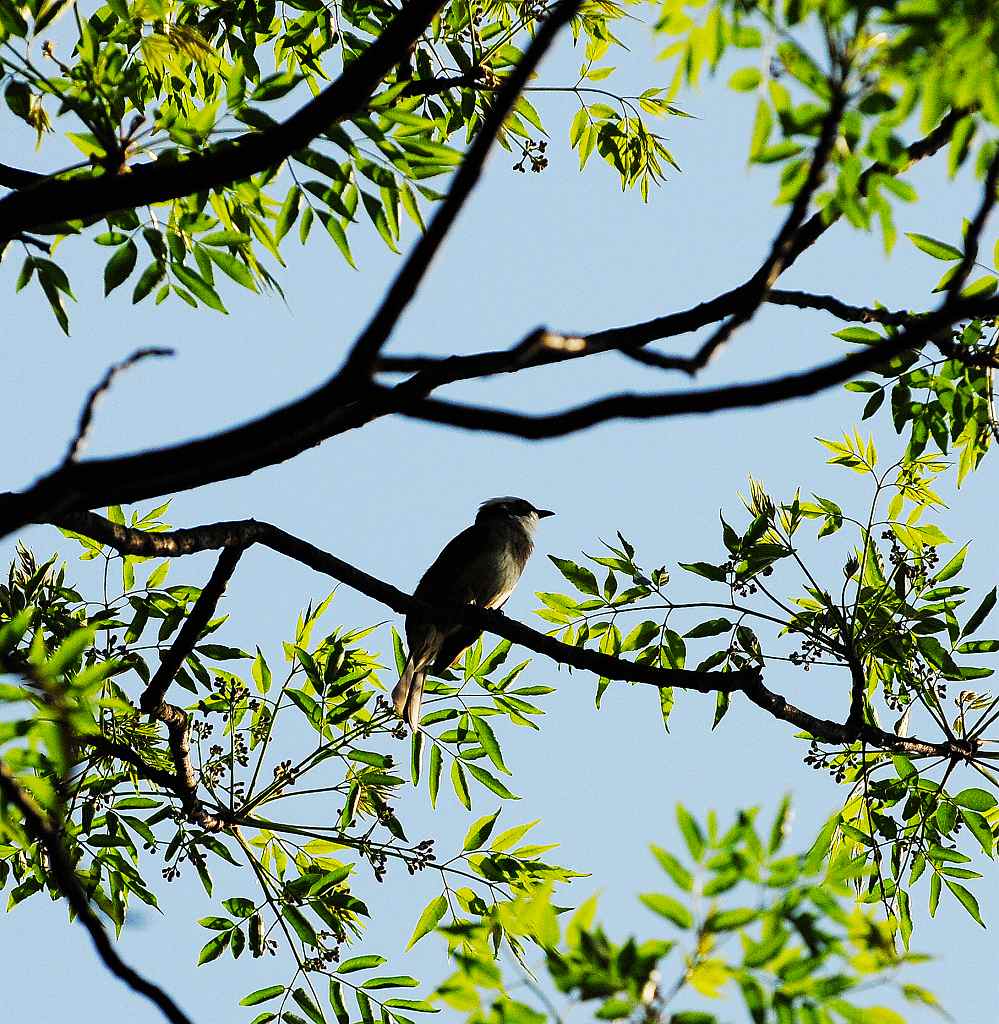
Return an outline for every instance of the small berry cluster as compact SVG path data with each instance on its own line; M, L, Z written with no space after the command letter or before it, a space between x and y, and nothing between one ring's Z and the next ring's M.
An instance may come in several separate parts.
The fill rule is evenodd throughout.
M806 672L810 670L811 665L818 661L826 651L820 642L810 637L806 637L801 641L800 650L790 652L789 658L791 663L801 667Z
M521 141L522 154L519 160L513 165L513 169L521 173L526 173L528 166L533 173L540 173L546 169L549 164L549 160L546 154L547 142L543 140L536 141L530 140Z
M838 784L846 781L848 772L857 767L859 763L859 758L855 753L838 751L834 752L823 751L813 739L803 760L804 764L816 770L826 770Z

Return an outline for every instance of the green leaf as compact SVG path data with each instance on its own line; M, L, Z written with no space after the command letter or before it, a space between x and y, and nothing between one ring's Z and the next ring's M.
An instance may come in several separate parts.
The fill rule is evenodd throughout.
M319 944L315 930L298 908L290 905L285 905L281 914L291 926L301 940L308 945L315 946Z
M981 916L978 902L974 895L967 889L958 883L948 878L943 879L950 890L975 921L984 928L985 926Z
M588 569L570 560L548 555L549 558L567 580L581 592L595 596L599 596L600 592L595 575Z
M224 249L210 248L203 249L212 261L228 276L237 283L251 291L257 292L257 286L249 269L246 265Z
M501 809L497 809L493 814L485 816L477 820L468 830L463 845L463 851L476 850L484 846L492 831Z
M985 597L979 606L969 619L961 632L963 637L974 633L984 622L995 606L997 598L997 588L994 587Z
M716 582L726 582L727 576L725 570L720 566L701 561L702 562L684 563L679 563L680 567L685 569L690 572Z
M975 811L984 812L996 806L999 801L990 793L979 788L968 788L961 791L952 798L955 805Z
M304 989L298 987L292 992L292 997L295 1002L315 1024L326 1024L326 1020L320 1009Z
M346 974L361 970L368 970L382 965L387 962L386 958L382 956L374 954L367 954L348 959L337 965L336 972L340 974Z
M458 760L453 760L451 768L451 780L454 791L459 800L467 809L471 810L471 800L463 768L461 764Z
M391 1008L405 1009L413 1012L430 1013L436 1013L440 1012L440 1008L434 1006L426 1000L413 1000L401 998L393 998L385 1001L384 1006Z
M239 1005L246 1006L254 1006L282 995L285 991L285 986L281 985L272 985L267 987L259 989L249 994L240 1000Z
M716 698L716 705L712 725L712 730L717 727L729 709L731 700L731 694L724 691L718 691Z
M228 930L233 927L234 922L227 918L216 916L210 916L199 919L197 923L202 927L214 930Z
M910 239L917 248L937 259L947 261L962 259L962 252L955 247L922 234L906 232L906 236Z
M662 868L681 889L688 892L692 891L693 885L693 877L677 858L667 851L653 844L651 850Z
M772 856L780 849L789 830L791 814L791 801L790 794L786 794L780 804L772 826L768 846L768 851Z
M104 291L105 297L126 280L133 270L137 259L138 250L134 242L130 240L114 251L105 267L104 272Z
M213 938L201 949L198 960L199 966L209 962L221 956L225 950L229 942L229 934L223 932Z
M184 286L207 306L223 314L228 314L226 309L212 286L194 271L183 265L175 263L171 265L171 271Z
M673 687L662 687L659 689L660 705L660 709L664 727L667 733L669 732L669 719L675 700Z
M639 898L644 905L656 913L666 918L679 927L685 929L690 928L694 922L689 910L678 900L665 894L653 893L642 893Z
M342 997L342 987L339 981L331 977L329 983L329 999L330 1005L339 1024L349 1024L350 1017Z
M353 268L357 270L344 229L334 216L320 212L320 219L323 223L328 233L347 262Z
M869 328L861 327L850 327L833 333L833 336L839 339L856 343L867 344L877 343L884 340L881 334Z
M511 773L504 763L499 745L494 732L486 720L475 714L471 719L473 727L481 745L492 762L499 770L508 775Z
M247 918L253 915L256 908L253 900L241 897L233 897L223 901L223 906L231 913L241 918Z
M961 818L978 841L986 856L992 857L994 849L994 837L987 820L983 815L971 810L962 809L960 813Z
M589 124L589 116L585 107L580 107L570 123L569 132L570 147L575 148L582 137L585 130Z
M728 82L728 87L736 91L747 92L754 90L760 85L762 78L761 74L758 68L754 67L744 67L734 72L731 76Z
M500 780L484 769L469 762L465 767L472 776L484 786L502 798L516 800L520 798L509 790ZM470 802L465 804L470 810ZM456 767L459 762L455 762Z
M709 637L723 634L732 629L733 625L727 618L715 618L701 623L683 635L686 639Z
M704 926L705 931L714 933L735 930L743 927L759 917L759 911L751 908L736 908L731 910L715 912L709 915L705 921Z
M132 294L132 304L142 301L165 276L165 269L164 264L158 261L154 261L145 268L136 284Z
M368 990L378 990L386 988L413 987L419 987L419 981L411 976L400 976L382 976L369 979L363 982L363 987Z
M435 743L431 749L428 784L431 803L432 807L436 807L442 769L442 757L439 744Z
M676 811L677 821L688 848L695 861L701 861L705 848L705 841L700 827L696 821L681 804L677 804Z
M952 578L960 572L963 566L970 545L965 544L944 566L934 577L934 583L940 583Z
M251 667L251 675L255 682L259 692L265 694L269 691L272 679L271 672L261 651L258 645L256 648L256 654Z
M447 899L443 893L429 902L422 912L407 946L407 950L411 949L420 939L434 929L447 911Z

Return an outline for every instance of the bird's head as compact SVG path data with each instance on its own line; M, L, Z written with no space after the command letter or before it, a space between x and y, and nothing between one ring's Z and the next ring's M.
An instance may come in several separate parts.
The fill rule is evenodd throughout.
M531 534L541 519L554 515L552 511L537 508L525 499L511 496L506 496L488 499L481 504L476 519L476 523L501 520L514 521Z

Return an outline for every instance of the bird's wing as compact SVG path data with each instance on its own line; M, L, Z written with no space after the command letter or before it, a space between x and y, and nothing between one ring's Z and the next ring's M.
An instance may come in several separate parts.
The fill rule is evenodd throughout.
M496 579L496 537L490 529L480 524L474 524L449 541L419 582L413 596L432 602L444 604L471 604L493 609L502 607L510 596L513 588L508 585L494 592L485 592L483 588L485 581ZM433 661L433 671L438 674L446 670L481 634L480 628L460 626L448 630L445 624L428 620L412 612L407 618L407 635L410 645L431 626L438 631L440 645Z
M481 524L473 524L454 537L444 548L419 581L414 596L428 600L458 604L470 603L478 596L472 591L479 574L474 571L476 563L489 557L493 539L490 530Z

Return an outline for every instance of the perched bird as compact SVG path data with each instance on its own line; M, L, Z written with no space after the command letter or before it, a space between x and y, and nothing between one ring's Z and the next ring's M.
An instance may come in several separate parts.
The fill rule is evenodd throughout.
M551 511L537 509L525 499L507 496L489 499L481 504L474 523L451 540L419 581L413 596L430 604L445 606L471 605L491 609L500 609L512 593L533 550L533 536L540 519L553 515ZM405 620L409 653L405 668L392 694L395 710L414 730L418 729L425 677L429 669L438 674L446 670L481 634L481 629L430 613L411 611Z

